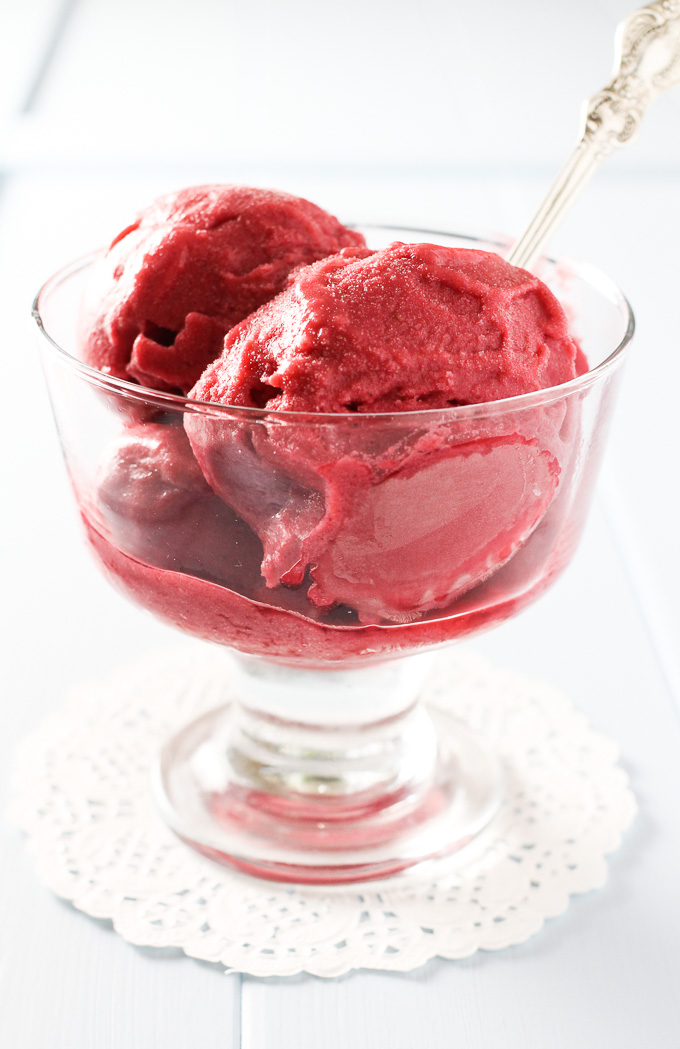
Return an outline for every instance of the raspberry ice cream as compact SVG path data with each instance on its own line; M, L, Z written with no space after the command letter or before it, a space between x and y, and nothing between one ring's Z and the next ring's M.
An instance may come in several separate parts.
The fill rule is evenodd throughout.
M109 386L99 409L121 419L120 432L98 458L97 474L84 487L75 479L89 538L104 568L124 591L167 620L200 636L273 659L315 666L378 659L468 633L497 621L528 602L566 562L578 535L580 519L568 478L575 474L580 433L579 401L552 390L586 369L560 304L541 281L489 252L427 244L396 244L373 252L363 238L311 203L282 193L231 186L203 186L164 197L145 210L94 265L80 316L80 355L100 372L140 384L134 396ZM143 403L144 389L189 395L189 405L167 399ZM517 397L544 390L548 395L524 402Z
M210 185L183 190L163 197L141 212L136 221L120 233L95 265L81 315L81 356L86 362L108 374L159 390L187 394L211 361L222 351L226 331L281 291L292 269L336 253L345 247L364 245L363 236L346 228L316 205L285 193L247 187Z
M191 395L219 403L301 412L389 412L438 408L491 401L561 384L575 376L577 347L569 335L565 313L556 298L538 278L489 252L424 244L397 244L379 252L351 249L294 273L286 292L229 334L223 355L203 374Z
M342 603L356 610L362 622L402 622L447 605L494 574L525 543L548 509L558 487L564 446L564 411L550 406L500 417L496 424L446 412L403 423L366 418L360 426L347 426L347 415L441 409L496 400L561 384L577 374L577 347L569 335L564 312L546 285L489 253L427 245L395 245L380 252L352 249L294 273L285 292L229 332L223 355L209 367L194 388L191 396L220 404L338 415L288 425L282 415L256 426L197 413L184 420L196 458L213 490L249 524L263 543L262 574L268 586L306 586L310 603L324 609Z

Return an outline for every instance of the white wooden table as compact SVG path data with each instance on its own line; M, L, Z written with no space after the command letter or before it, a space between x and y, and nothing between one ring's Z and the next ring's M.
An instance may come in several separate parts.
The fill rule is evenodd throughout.
M25 0L0 14L0 288L4 390L2 409L2 695L0 745L7 769L15 743L60 701L68 687L152 646L185 642L123 600L98 576L82 545L30 333L28 310L37 283L70 258L103 242L156 193L193 182L220 180L277 186L309 197L345 219L385 221L436 228L476 227L518 232L572 144L578 99L602 85L609 71L612 27L629 9L621 0L468 4L461 0L328 5L270 0ZM658 101L637 144L598 175L556 238L554 249L595 261L621 284L634 305L639 326L592 520L574 564L548 595L517 620L472 643L492 659L562 686L600 729L618 740L642 813L612 862L607 888L573 902L567 913L522 947L454 963L435 961L409 976L355 973L336 981L242 979L188 959L138 950L51 896L40 884L18 834L4 822L0 829L0 1046L15 1049L346 1049L498 1049L675 1049L680 1043L680 593L678 391L680 384L680 96Z

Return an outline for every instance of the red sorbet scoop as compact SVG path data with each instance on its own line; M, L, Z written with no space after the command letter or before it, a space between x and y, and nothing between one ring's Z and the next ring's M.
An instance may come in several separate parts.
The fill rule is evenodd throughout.
M577 346L569 336L566 317L557 299L539 279L489 252L424 244L397 244L376 253L349 249L293 274L286 292L230 333L222 356L204 373L191 394L204 400L290 411L335 412L393 412L491 401L559 384L575 377Z
M507 413L499 421L456 417L456 413L404 417L404 422L369 419L356 428L330 419L287 425L283 416L254 424L193 415L184 420L195 454L209 484L258 534L264 546L263 575L270 588L281 582L305 586L311 573L310 599L324 607L340 601L356 609L363 621L402 620L445 605L484 580L509 559L541 520L556 490L564 447L564 413L548 406ZM551 292L537 278L486 252L427 245L396 245L372 254L354 248L296 272L283 293L229 333L223 355L208 368L191 393L202 400L288 411L341 413L402 412L490 401L559 384L576 375L577 347L568 333L564 312Z
M104 256L95 264L80 316L81 358L103 372L159 390L187 393L210 362L222 351L225 332L281 291L292 269L335 253L345 246L364 245L364 238L309 201L280 192L236 186L210 185L186 189L160 198L140 214L136 221L117 236Z

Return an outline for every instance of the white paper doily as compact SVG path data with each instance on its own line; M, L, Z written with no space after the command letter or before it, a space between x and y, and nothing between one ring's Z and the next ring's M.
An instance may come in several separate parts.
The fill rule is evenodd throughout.
M568 906L569 896L602 886L608 874L604 856L616 848L636 809L613 743L592 730L566 699L545 685L493 669L477 658L445 652L427 689L428 702L451 709L498 750L506 769L506 800L499 815L460 866L430 868L427 874L339 889L294 887L250 879L209 862L178 841L159 819L148 789L149 769L160 742L187 721L224 701L229 673L223 652L206 647L159 653L121 670L108 680L79 688L64 710L50 717L22 746L12 816L27 835L40 877L53 891L93 917L110 919L123 938L137 945L181 948L190 956L256 976L310 973L328 978L358 967L406 972L437 956L454 959L523 942Z

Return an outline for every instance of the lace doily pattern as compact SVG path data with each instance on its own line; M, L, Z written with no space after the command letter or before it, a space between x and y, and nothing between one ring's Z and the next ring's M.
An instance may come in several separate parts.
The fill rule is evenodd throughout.
M131 943L158 948L179 947L190 956L256 976L308 973L331 978L355 968L408 971L437 956L453 960L523 942L567 908L570 895L601 887L607 878L606 854L615 849L634 815L635 804L614 745L595 731L564 697L542 684L494 669L475 657L444 653L427 688L427 702L451 710L502 754L506 777L506 798L500 813L485 833L454 862L385 882L335 889L288 886L253 880L212 864L178 841L157 815L148 786L150 767L161 741L193 717L225 701L229 669L222 651L208 649L159 653L74 692L64 710L48 718L21 747L12 816L26 834L41 880L88 915L111 920L118 933Z

